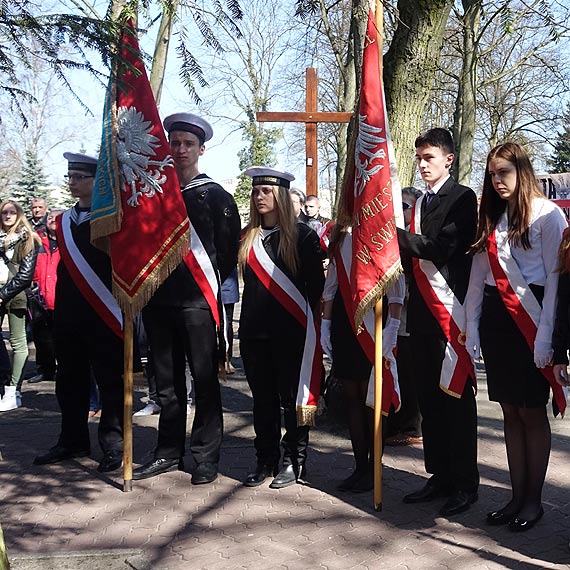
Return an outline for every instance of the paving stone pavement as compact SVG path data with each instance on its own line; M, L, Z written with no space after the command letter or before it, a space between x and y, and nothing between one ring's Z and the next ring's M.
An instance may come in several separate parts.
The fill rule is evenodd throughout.
M193 462L188 453L185 472L174 472L133 484L133 492L123 493L121 472L108 476L97 474L96 420L91 423L93 456L43 468L31 465L34 456L54 444L59 431L59 416L53 383L24 384L23 407L0 415L0 518L13 568L20 570L59 568L96 570L103 557L116 552L117 559L130 559L129 568L164 570L289 569L396 569L400 570L543 569L570 568L570 484L569 453L570 429L568 420L553 420L553 452L544 492L545 518L529 533L513 534L505 528L484 526L485 513L508 501L508 478L499 407L488 402L482 376L479 382L479 456L481 475L479 501L467 512L447 520L437 515L441 502L404 506L402 496L422 485L425 476L421 446L387 448L384 459L382 511L374 512L371 493L358 495L336 491L336 485L352 471L352 456L345 428L324 415L312 431L309 464L310 486L297 485L274 491L265 485L251 490L240 483L254 462L251 397L241 370L224 383L225 435L218 481L208 486L189 485ZM148 459L155 443L158 416L134 418L134 461L139 464ZM135 392L135 407L142 407L143 387L139 378ZM73 562L79 553L93 564ZM54 560L54 555L66 557L68 566ZM128 558L127 552L143 552L144 556ZM111 570L119 567L108 563L102 567Z

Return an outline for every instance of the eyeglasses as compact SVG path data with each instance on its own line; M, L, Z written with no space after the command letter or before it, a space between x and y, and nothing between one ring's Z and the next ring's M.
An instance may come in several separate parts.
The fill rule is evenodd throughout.
M94 176L92 175L87 175L71 174L68 174L64 175L64 178L69 181L69 180L82 181L89 178L94 178Z
M403 210L410 209L412 206L409 204L405 202L402 203Z

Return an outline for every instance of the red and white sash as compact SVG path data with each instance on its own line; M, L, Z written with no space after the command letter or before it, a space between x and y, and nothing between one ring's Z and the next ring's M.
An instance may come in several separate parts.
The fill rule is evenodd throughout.
M184 258L184 262L190 271L202 293L210 309L217 327L220 330L222 326L222 319L220 313L219 294L220 290L220 286L217 273L213 265L210 257L199 237L192 224L190 222L191 238L190 243L191 247L189 252Z
M369 407L374 407L374 373L375 351L374 316L373 310L369 311L365 316L362 329L357 335L354 320L354 314L352 294L349 278L352 262L352 234L347 232L335 256L335 260L339 287L341 294L353 331L372 366L369 379L366 403ZM397 412L401 406L401 402L396 359L396 348L387 358L383 357L382 408L383 415L388 415L392 406Z
M534 343L537 333L542 309L520 270L512 255L508 238L508 221L506 212L499 221L495 230L488 239L487 246L487 252L490 266L496 285L506 309L523 335L531 351L534 352ZM554 378L553 367L549 366L539 369L552 388L554 400L558 409L563 417L566 407L566 396L565 391Z
M320 387L322 371L322 351L319 340L320 336L318 324L315 320L309 302L294 285L289 278L274 262L267 253L259 235L249 253L247 262L259 280L268 291L290 315L294 317L306 331L302 361L296 401L297 419L299 425L315 425L315 419L320 392Z
M331 220L320 224L316 232L319 237L321 247L326 254L327 254L330 240L329 237L332 230L334 226L334 221Z
M111 292L91 267L80 251L73 238L71 229L72 211L67 209L59 218L56 231L61 258L76 286L94 310L117 336L123 339L123 318L121 310Z
M465 347L466 316L464 308L434 263L428 260L415 258L412 259L414 276L419 290L426 304L439 324L442 331L446 337L447 341L440 377L440 388L452 396L460 398L464 390L467 377L470 377L474 387L476 387L474 365ZM416 201L410 227L412 233L421 234L421 205L425 198L426 193Z

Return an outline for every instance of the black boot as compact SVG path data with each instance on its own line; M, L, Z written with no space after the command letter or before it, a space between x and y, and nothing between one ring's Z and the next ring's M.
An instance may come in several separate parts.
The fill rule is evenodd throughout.
M276 476L278 472L278 467L265 464L258 464L255 469L255 470L249 473L243 483L247 487L255 487L260 485L268 478L272 476Z
M297 479L296 473L294 468L292 464L284 465L270 484L269 487L274 489L278 489L286 487L296 483Z

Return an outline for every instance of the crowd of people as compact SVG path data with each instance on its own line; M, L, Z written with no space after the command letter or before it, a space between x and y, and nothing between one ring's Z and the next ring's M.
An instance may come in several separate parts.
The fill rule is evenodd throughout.
M387 291L381 353L397 365L402 409L383 418L386 444L422 443L428 479L422 487L402 498L409 505L447 497L439 513L447 518L467 510L478 498L477 427L475 362L485 361L489 398L501 405L512 494L509 502L487 515L488 525L506 525L514 532L529 531L543 515L541 496L550 454L550 427L546 408L552 389L555 411L564 409L559 390L570 383L567 370L570 335L570 238L564 213L540 192L530 159L520 144L506 142L488 154L480 205L473 190L453 180L454 143L448 130L434 127L415 140L415 159L426 191L406 187L402 192L405 226L396 233L405 274ZM133 480L144 479L183 467L186 444L187 365L193 378L195 411L188 447L196 464L190 483L207 485L216 479L224 426L218 374L221 366L232 374L233 308L239 297L237 268L243 280L239 333L240 353L253 400L256 463L242 483L251 488L270 480L271 489L306 481L310 426L314 424L324 352L332 361L332 374L341 382L355 462L354 472L337 487L344 492L365 492L373 488L373 422L368 395L373 364L353 326L349 280L352 233L348 217L332 221L321 217L319 200L291 186L293 175L263 166L246 170L252 181L249 222L243 230L233 197L199 169L199 160L214 132L206 120L190 113L176 113L163 120L189 219L197 237L190 246L205 270L217 276L219 288L197 278L187 258L170 274L141 313L152 364L151 413L160 413L154 457L133 471ZM23 372L28 354L25 324L35 282L42 305L41 318L31 319L39 373L30 382L54 379L62 420L59 438L53 447L33 461L42 466L91 453L87 421L92 380L99 388L102 409L98 432L102 456L99 472L116 471L122 464L122 316L111 294L111 264L106 254L91 245L89 220L97 158L67 152L69 191L79 202L68 211L50 210L38 199L32 203L33 219L28 222L20 205L10 199L0 204L0 314L8 316L13 363L0 342L0 412L20 406ZM217 326L211 296L226 310L226 323Z

